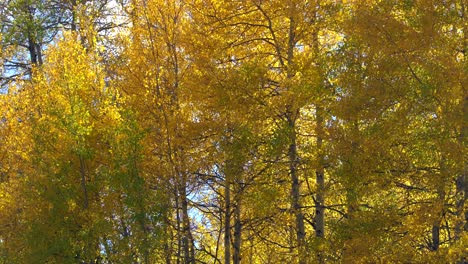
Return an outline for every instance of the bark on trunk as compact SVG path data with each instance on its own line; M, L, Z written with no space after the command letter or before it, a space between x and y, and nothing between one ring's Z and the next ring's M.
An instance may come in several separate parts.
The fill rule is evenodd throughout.
M182 257L181 253L182 249L182 234L181 230L182 228L180 213L179 196L176 190L176 195L175 199L176 205L176 220L177 240L177 248L176 263L179 264L181 263Z
M241 246L241 234L242 230L241 217L241 207L240 200L236 198L236 205L234 213L234 217L235 221L234 226L234 242L233 263L236 264L240 264L241 258L240 252Z
M31 64L33 65L37 65L38 63L36 49L36 44L31 35L29 33L28 40L28 48L30 56Z
M464 231L467 232L468 232L468 210L465 210L465 218ZM464 196L464 200L465 202L468 198L468 185L465 180L465 184L464 188L465 186L464 190L465 188ZM466 178L465 179L466 181Z
M439 215L438 218L432 227L432 239L431 250L436 251L440 246L440 233L442 217L443 217L442 212L438 212ZM438 197L439 201L436 202L441 203L443 204L445 198L445 194L443 191L439 190L438 193Z
M434 225L433 224L432 231L432 241L431 250L435 251L439 248L440 242L440 224L438 223Z
M182 208L181 209L182 215L183 235L182 242L184 254L184 259L186 264L195 264L195 259L194 255L195 253L192 232L191 234L190 219L188 213L188 203L186 193L186 181L184 176L183 184L180 188L180 195Z
M324 192L325 188L324 171L324 160L322 146L323 148L323 120L322 111L321 107L316 107L316 127L318 159L318 168L316 172L316 179L317 189L315 203L315 215L314 219L315 229L315 234L317 238L322 239L324 238L325 230L324 222L325 200ZM324 258L322 250L318 250L317 254L317 258L319 263L324 263Z
M302 207L300 201L300 185L299 178L297 173L298 165L297 149L296 140L295 122L292 118L288 118L288 123L290 131L290 143L288 152L289 162L289 170L291 178L291 204L293 212L295 217L296 227L296 234L297 244L299 256L299 264L306 264L305 245L305 236L304 217L302 211Z
M465 146L464 142L465 138L465 137L468 133L468 126L466 125L468 122L468 97L465 97L463 108L464 117L464 121L461 134L459 141L461 146ZM464 192L463 199L462 197L461 210L459 211L463 212L464 204L468 198L468 183L467 168L467 164L466 159L463 164L463 186L461 186L461 188ZM464 225L464 231L468 233L468 210L465 210ZM464 29L465 35L466 33L466 26ZM465 39L465 45L466 43L466 37Z
M40 44L36 44L36 51L37 61L38 65L42 65L43 64L42 53Z
M445 201L445 183L448 178L448 175L446 165L446 158L444 153L442 153L442 157L440 163L441 174L440 177L440 182L437 191L437 199L436 203L440 204L439 212L436 212L438 216L434 223L432 227L432 239L431 250L436 251L440 246L440 235L441 223L443 218L443 214Z
M77 2L74 0L72 0L71 3L71 12L72 16L71 25L71 31L76 32L77 30L77 13L76 15L77 9Z
M324 217L325 209L325 176L323 147L324 129L324 124L323 110L320 104L320 102L316 102L316 127L315 131L317 138L317 153L318 167L316 170L316 184L317 188L315 198L315 212L314 221L315 235L322 243L325 236L325 215ZM315 31L312 36L312 43L314 52L317 59L320 51L319 46L318 31ZM319 264L325 263L324 258L323 251L318 249L317 254L317 259ZM314 22L318 19L317 9L315 12ZM320 77L324 79L324 73L320 72ZM325 81L323 81L323 85L325 86Z
M27 33L28 39L28 48L30 56L31 64L34 65L41 65L42 63L42 59L41 48L36 37L34 37L38 34L35 32L30 31ZM29 5L25 6L25 7L28 13L29 20L28 22L32 24L35 24L35 20L33 12L34 12L33 7ZM29 28L29 30L33 30L31 29Z
M224 258L224 262L225 264L229 264L230 262L231 255L230 250L230 215L231 206L230 195L230 181L226 178L225 185L225 206L224 227Z
M172 235L167 234L169 233L170 224L169 220L166 220L166 225L164 229L165 240L164 247L165 262L166 264L170 264L172 263L171 258L172 260L172 242L171 244L172 239Z
M456 192L458 199L457 197L456 208L456 215L457 219L455 224L455 228L454 239L456 242L460 237L463 229L464 221L463 216L462 216L466 199L466 175L467 174L463 173L459 176L456 181Z

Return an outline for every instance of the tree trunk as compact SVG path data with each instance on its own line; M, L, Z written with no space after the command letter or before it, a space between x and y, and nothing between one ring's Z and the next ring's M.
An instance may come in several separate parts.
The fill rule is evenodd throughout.
M37 61L38 65L42 65L43 64L43 60L42 56L41 45L39 44L34 45L36 46L36 51Z
M456 242L460 237L462 232L462 231L464 223L463 216L462 216L466 199L466 175L464 171L458 178L457 176L456 185L456 194L457 198L456 205L456 217L457 217L455 225L455 229L454 238Z
M234 214L235 223L234 224L234 242L233 263L236 264L240 264L241 258L240 252L241 246L241 233L242 229L241 218L241 208L240 199L236 199L236 204Z
M28 47L31 63L33 65L37 65L38 63L36 49L36 44L31 35L29 33L28 36Z
M432 226L432 241L431 250L435 251L439 248L440 242L440 225L441 224L437 223Z
M71 24L71 30L72 32L76 32L77 30L77 4L76 0L71 0L71 13L72 17Z
M288 152L289 162L289 170L291 178L291 205L293 213L295 217L296 227L296 233L297 245L299 257L299 263L302 264L306 263L305 247L305 236L304 217L302 211L302 207L300 201L300 187L299 178L297 174L298 164L297 150L296 139L295 122L290 116L288 119L288 123L290 131L290 143Z
M432 227L432 239L431 250L436 251L440 246L440 231L441 227L440 227L443 215L442 216L442 212L437 212L438 214L438 218L435 222ZM444 203L445 196L444 192L439 190L438 193L438 199L437 203ZM443 211L443 209L440 210Z
M316 137L316 142L318 167L316 169L316 184L317 188L315 196L315 212L314 221L315 235L322 244L325 236L325 215L324 217L325 209L325 179L324 158L323 149L324 127L324 121L323 110L320 102L316 102L316 126L315 131ZM318 61L320 51L319 47L318 30L312 33L312 44L315 55ZM323 250L317 250L317 259L319 264L325 263L324 259ZM320 69L320 76L325 87L325 80L324 74ZM318 19L317 9L314 14L314 22ZM316 6L320 5L318 2Z
M195 264L195 256L193 238L191 231L190 220L188 213L188 203L186 193L186 180L184 174L183 179L184 177L183 183L180 187L180 191L181 207L183 232L182 235L182 243L184 255L184 259L186 264Z
M179 201L180 197L180 193L179 195L177 190L175 199L176 205L176 220L177 240L177 249L176 262L177 264L181 264L181 260L182 258L181 254L182 248L182 234L181 229L182 223L181 225L180 208Z
M440 170L441 172L439 185L437 189L437 199L436 203L441 205L438 212L436 212L438 216L434 223L432 227L432 239L431 250L436 251L440 246L440 231L441 227L440 226L443 218L443 214L445 201L445 183L448 178L448 175L446 165L446 158L443 152L440 163Z
M172 242L171 244L172 238L172 233L171 235L167 234L169 233L170 224L170 220L167 219L165 224L164 233L165 236L164 249L165 262L166 264L170 264L172 263L171 258L172 260Z
M317 187L315 203L315 218L314 216L315 234L321 241L324 237L325 231L324 221L325 201L324 193L325 187L324 175L324 171L323 142L323 120L322 111L321 107L317 106L316 109L316 125L317 145L318 157L317 155L318 163L318 167L316 171L316 181ZM318 262L320 263L324 263L324 258L322 250L318 250L317 254Z
M39 58L40 49L40 45L37 42L37 38L34 36L37 35L37 32L33 32L34 28L30 28L28 25L28 28L29 32L27 33L28 39L28 48L30 55L31 64L34 65L42 64L42 58ZM28 14L29 21L28 22L33 25L35 24L34 14L33 13L34 11L32 6L28 4L26 4L25 9L27 10Z
M225 208L224 229L224 254L225 264L229 264L231 256L230 251L230 212L231 208L230 193L230 182L227 178L227 176L226 175L225 186Z

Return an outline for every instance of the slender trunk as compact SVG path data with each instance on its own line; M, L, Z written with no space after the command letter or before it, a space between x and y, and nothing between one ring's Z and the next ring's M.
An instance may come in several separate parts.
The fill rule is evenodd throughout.
M31 64L33 65L37 65L38 62L37 57L36 48L36 44L33 39L32 36L31 37L29 33L28 40L28 48L30 56Z
M435 250L434 251L438 249L440 244L440 223L436 223L436 224L432 226L432 241L431 250Z
M459 141L461 142L460 145L464 147L462 148L463 150L465 145L464 143L465 137L468 133L468 126L466 125L468 122L468 97L465 97L463 108L464 118L464 122L462 128L462 132ZM464 191L463 199L463 202L461 202L461 210L459 211L463 211L464 205L464 204L468 198L467 167L467 161L465 160L463 164L463 187L460 188ZM465 210L464 229L465 232L468 232L468 210ZM464 30L465 34L465 44L466 42L466 26Z
M220 264L221 262L218 257L220 245L221 239L221 237L223 233L222 225L223 227L222 218L221 216L220 218L220 222L219 224L220 228L219 228L217 236L216 241L215 253L213 257L213 263L219 262ZM222 216L222 208L220 205L219 210L219 215Z
M432 226L432 241L431 250L435 251L439 249L440 245L440 227L442 220L442 216L443 218L442 212L438 212L439 215L437 219ZM438 193L437 197L438 199L437 203L442 203L443 205L445 198L445 193L442 186L437 192ZM443 211L443 209L440 210Z
M324 123L323 110L320 102L316 102L316 126L315 130L316 136L316 142L318 166L315 173L316 179L316 186L317 188L315 196L315 213L314 220L315 236L319 239L320 243L324 243L325 231L325 180L324 157L323 150L324 128ZM315 30L312 35L312 43L314 54L318 61L320 51L319 47L318 30ZM325 263L323 250L320 249L321 247L317 250L317 261L321 264ZM324 74L320 68L320 75L324 86L326 85L324 79ZM318 21L318 10L315 10L314 15L314 21ZM319 1L316 2L316 8L320 5Z
M71 13L72 17L71 24L71 30L72 32L76 32L77 30L77 13L76 15L77 9L77 4L76 0L72 0L71 3Z
M298 251L299 264L305 264L307 260L305 248L305 235L304 216L302 212L302 206L300 202L300 185L298 173L298 159L296 137L296 118L298 114L298 110L294 109L288 109L287 116L287 120L290 132L290 143L288 151L289 163L289 171L291 178L291 207L295 216L296 232L296 240ZM293 5L290 6L289 27L288 41L287 58L287 78L290 79L295 75L293 68L294 62L294 49L297 41L295 32L296 28L294 17L297 8ZM293 101L290 105L294 105ZM290 99L294 101L294 98Z
M318 159L318 167L316 171L316 179L317 189L315 203L315 215L314 219L315 229L315 234L317 238L323 239L325 232L324 219L325 203L324 188L325 190L324 171L323 142L323 120L322 111L321 107L317 106L316 109L316 127ZM322 250L317 251L318 263L324 263L324 258Z
M176 262L177 264L181 264L181 259L182 259L181 255L182 243L181 226L180 207L179 202L180 196L176 190L176 195L175 199L176 205L176 218L177 242L177 249Z
M231 257L230 250L230 212L231 208L230 193L230 181L229 181L226 176L225 187L225 203L224 234L224 254L225 264L229 264L230 262L230 255Z
M249 243L249 262L247 263L255 263L253 262L254 250L254 244L255 246L254 235L253 237L251 230L248 235L250 238L251 236L251 241Z
M464 223L465 223L465 232L466 230L466 218L464 222L463 216L463 212L467 196L466 187L466 172L464 171L458 178L457 176L456 185L456 192L457 196L456 207L456 217L454 239L455 241L459 240L460 237L462 232ZM465 215L465 219L467 215Z
M165 263L167 264L171 264L172 248L171 243L172 245L170 237L172 238L172 234L171 236L167 233L169 233L170 223L169 225L169 220L166 220L166 225L164 229L165 240L164 247Z
M289 170L291 178L291 187L292 209L295 216L296 226L296 235L299 258L299 263L301 264L306 263L305 246L305 236L304 217L302 211L302 207L300 201L300 187L299 178L297 173L298 165L296 138L295 124L294 119L288 118L289 127L290 131L290 144L288 152L289 162Z
M143 241L143 254L144 264L148 264L150 263L149 258L149 249L148 236L148 232L147 228L144 217L142 220L141 218L140 224L143 231L144 236ZM144 212L143 213L144 215Z
M468 184L466 182L466 170L465 172L465 176L464 193L464 200L465 202L468 198ZM465 210L465 218L464 231L467 232L468 232L468 210Z
M241 217L241 208L240 199L236 199L236 204L234 214L235 223L234 224L234 242L233 263L236 264L240 264L241 258L240 252L241 246L241 234L242 230Z
M182 224L183 228L182 233L182 239L183 255L184 263L188 264L189 262L190 264L190 253L189 238L187 234L188 232L186 223L185 218L186 220L186 215L183 209L182 210ZM183 200L180 202L184 203Z
M43 60L42 55L41 46L40 44L36 44L35 47L36 47L36 51L37 61L38 65L42 65L43 64Z
M37 41L35 29L28 26L28 31L27 35L28 39L28 47L31 63L33 66L38 65L39 60L38 55L38 51L40 51L40 45L38 45ZM34 26L35 22L35 21L33 13L34 11L32 6L28 5L24 7L27 10L28 14L29 21L27 22ZM42 64L42 58L40 58L40 64Z
M432 227L432 239L431 250L436 251L440 246L440 236L441 224L443 216L445 196L445 182L447 178L446 161L445 155L442 152L442 156L440 164L441 172L439 185L437 189L437 199L436 204L440 204L440 208L438 205L439 212L436 212L438 216L434 223Z
M183 239L182 237L182 242L184 254L184 259L186 264L195 264L194 250L193 237L191 233L190 220L188 213L188 203L186 193L186 180L184 175L183 185L180 188L180 194L182 209L181 207L182 216L183 234L182 232Z

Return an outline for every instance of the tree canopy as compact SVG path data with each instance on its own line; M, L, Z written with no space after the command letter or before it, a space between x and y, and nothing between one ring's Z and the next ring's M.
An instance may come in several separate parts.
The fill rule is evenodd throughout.
M467 72L467 4L462 0L353 1L303 0L105 0L6 0L0 3L0 263L190 263L300 263L468 263L468 188L466 146L468 113Z

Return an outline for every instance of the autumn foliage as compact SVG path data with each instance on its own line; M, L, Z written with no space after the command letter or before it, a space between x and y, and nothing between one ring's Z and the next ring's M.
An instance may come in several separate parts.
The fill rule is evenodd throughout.
M110 1L10 0L0 4L1 85L0 112L0 263L299 263L468 263L468 183L466 163L467 106L467 5L464 1L420 0L399 1L253 0L142 0Z

